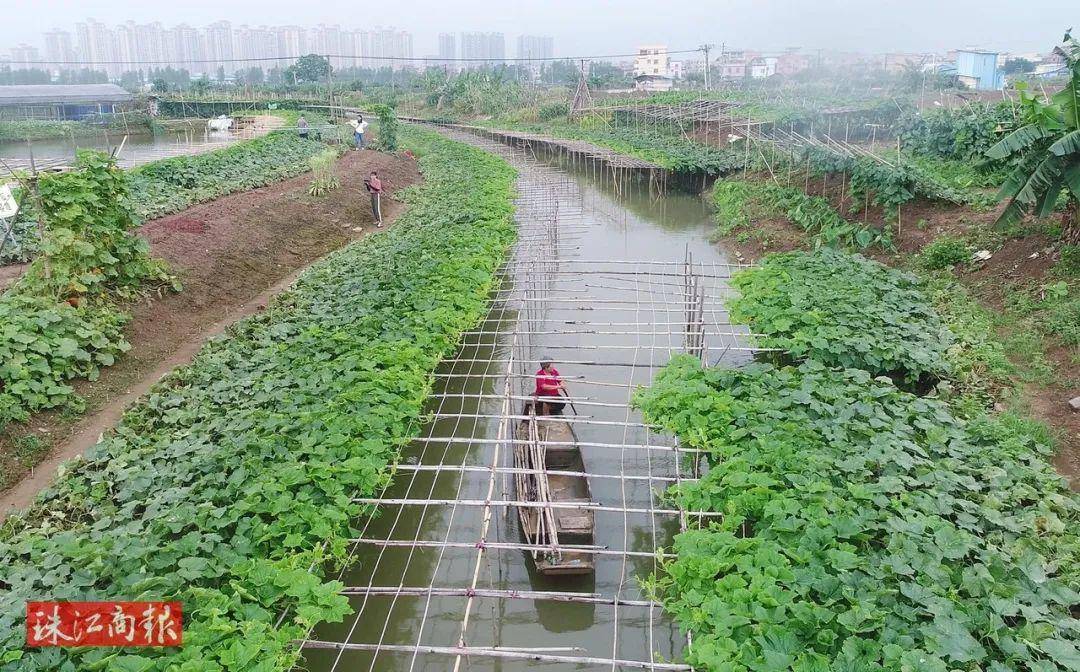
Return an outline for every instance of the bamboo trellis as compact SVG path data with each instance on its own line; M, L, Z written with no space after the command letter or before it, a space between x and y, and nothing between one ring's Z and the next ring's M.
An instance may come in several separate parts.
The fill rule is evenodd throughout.
M328 656L326 669L474 669L483 660L526 666L529 662L587 666L596 669L690 670L689 665L671 662L689 642L641 590L634 575L642 562L654 571L673 554L661 549L670 540L671 524L684 531L717 515L710 512L690 512L658 502L659 493L671 484L694 480L700 451L679 445L641 421L630 400L635 390L674 355L688 351L713 363L720 357L749 355L748 331L731 324L721 302L727 294L726 280L743 265L685 259L603 259L584 256L575 238L596 225L589 220L601 215L584 202L574 177L543 164L529 146L487 134L445 128L441 132L503 156L519 171L516 221L520 240L493 291L490 314L463 335L458 352L437 373L430 420L383 493L353 500L381 514L360 521L350 555L363 558L365 579L341 577L356 611L344 628L318 633L302 642L307 656ZM537 430L546 419L520 409L531 399L534 365L550 349L570 386L570 399L583 415L566 415L559 419L583 432L575 444L582 448L595 501L542 503L523 495L526 481L542 488L547 476L562 472L546 469L544 455L547 446L572 444L546 440ZM568 608L606 609L611 616L610 650L585 650L578 641L552 642L553 647L504 637L505 613L519 603L560 603ZM596 589L537 590L525 579L513 577L531 554L590 553L598 569ZM518 532L517 509L538 509L537 519L546 532L555 528L554 512L561 508L587 509L603 516L607 537L587 546L560 541L556 535ZM531 431L524 439L528 460L514 462L515 428L523 419ZM395 613L411 620L406 633L391 626ZM595 498L599 485L614 502ZM437 491L437 484L450 484L452 492Z

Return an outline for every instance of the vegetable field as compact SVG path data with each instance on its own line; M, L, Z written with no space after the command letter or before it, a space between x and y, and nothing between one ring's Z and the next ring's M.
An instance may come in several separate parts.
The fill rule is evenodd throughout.
M453 348L460 333L481 318L497 268L514 237L510 200L511 169L501 160L427 133L409 131L403 139L421 158L426 183L408 194L409 209L393 228L344 249L309 269L292 289L257 317L238 323L225 337L209 344L191 364L164 379L85 460L71 467L28 513L9 522L0 535L0 656L1 670L286 670L297 658L294 641L316 622L339 619L349 610L338 583L323 581L322 569L343 562L350 519L362 511L351 498L373 492L386 482L397 452L415 432L436 363ZM185 646L179 650L140 653L105 649L23 651L23 601L45 593L57 599L106 599L121 593L135 599L168 594L185 603Z
M992 415L939 392L920 396L878 374L902 371L946 376L950 336L912 278L856 257L824 251L781 255L735 279L743 294L732 312L791 358L790 363L752 364L739 369L703 369L697 359L677 358L637 400L648 418L706 453L709 468L702 480L673 488L668 495L688 509L723 513L718 521L675 537L676 556L653 581L653 589L683 626L695 632L688 660L706 670L1076 670L1078 662L1077 579L1079 502L1048 463L1051 439L1042 427L1009 414ZM830 290L809 280L816 275L836 286Z

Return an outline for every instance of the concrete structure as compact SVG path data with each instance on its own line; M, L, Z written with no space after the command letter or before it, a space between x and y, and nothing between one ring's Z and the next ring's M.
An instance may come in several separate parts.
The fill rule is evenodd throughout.
M998 52L978 50L958 50L956 63L958 80L963 85L974 90L998 90L1002 88L1004 83L1004 78L997 65Z
M669 77L669 60L668 49L666 45L648 45L640 47L634 60L634 73L635 79L640 76Z
M472 67L493 66L504 63L506 58L505 43L505 37L503 33L485 32L463 32L460 36L460 54L462 59L478 59L463 63L463 67Z
M0 119L47 119L76 120L98 115L117 112L131 105L134 96L115 84L92 84L88 85L28 85L0 86Z

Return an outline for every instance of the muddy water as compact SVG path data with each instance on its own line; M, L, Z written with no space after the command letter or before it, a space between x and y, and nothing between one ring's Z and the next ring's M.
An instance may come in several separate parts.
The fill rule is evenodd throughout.
M662 508L656 494L670 484L676 464L673 452L624 446L672 446L673 440L621 422L641 420L626 404L633 387L644 385L681 345L681 336L668 335L666 322L682 319L665 310L664 297L678 310L679 280L653 277L629 292L626 279L582 275L568 284L556 281L552 295L582 299L548 303L543 331L569 331L587 321L589 330L624 333L536 334L528 351L534 359L547 349L558 363L562 376L586 378L589 382L567 383L572 395L611 406L580 406L580 415L613 424L576 424L579 441L613 446L583 448L586 470L593 474L635 474L640 480L591 477L592 500L609 506ZM687 640L659 608L479 596L475 601L465 639L468 646L543 649L546 653L659 662L677 660ZM583 215L562 234L558 255L561 259L682 261L688 248L702 263L727 261L707 239L714 226L701 198L675 192L657 201L642 188L632 188L619 195L584 172L550 162L550 169L574 177ZM492 311L485 328L502 334L470 336L456 360L441 367L431 410L441 417L423 429L425 437L457 437L460 442L416 441L405 453L404 464L491 466L500 420L446 415L498 415L515 313ZM355 613L339 624L321 626L311 637L316 640L404 646L456 646L468 597L371 594L351 597ZM480 566L477 588L594 593L623 600L646 600L639 583L656 567L651 557L597 556L595 576L550 578L537 575L527 551L488 549ZM346 586L469 588L478 557L476 548L396 547L358 544L353 567L341 577ZM356 522L364 538L461 542L472 546L481 536L483 507L436 505L382 505L378 519ZM433 672L453 669L454 656L412 651L324 650L307 648L302 666L311 670L421 670ZM651 553L678 532L678 518L669 515L596 511L596 545ZM489 473L402 471L385 498L483 500L489 487ZM611 669L610 664L542 663L486 657L462 660L462 670L517 670L536 668L559 670ZM523 542L514 509L496 506L487 542ZM512 477L497 476L494 499L514 499ZM599 325L630 322L656 324L655 334L625 333L648 329ZM640 305L602 303L632 296L644 297ZM529 394L532 382L515 380L514 393ZM604 311L580 309L589 303L614 308ZM503 448L502 466L511 464Z

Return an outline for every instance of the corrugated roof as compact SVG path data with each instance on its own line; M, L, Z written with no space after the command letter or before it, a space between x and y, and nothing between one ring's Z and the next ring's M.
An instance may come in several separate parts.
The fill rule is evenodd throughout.
M131 101L134 96L116 84L86 84L84 85L18 85L0 86L0 105L66 103L71 104L100 102L117 103Z

